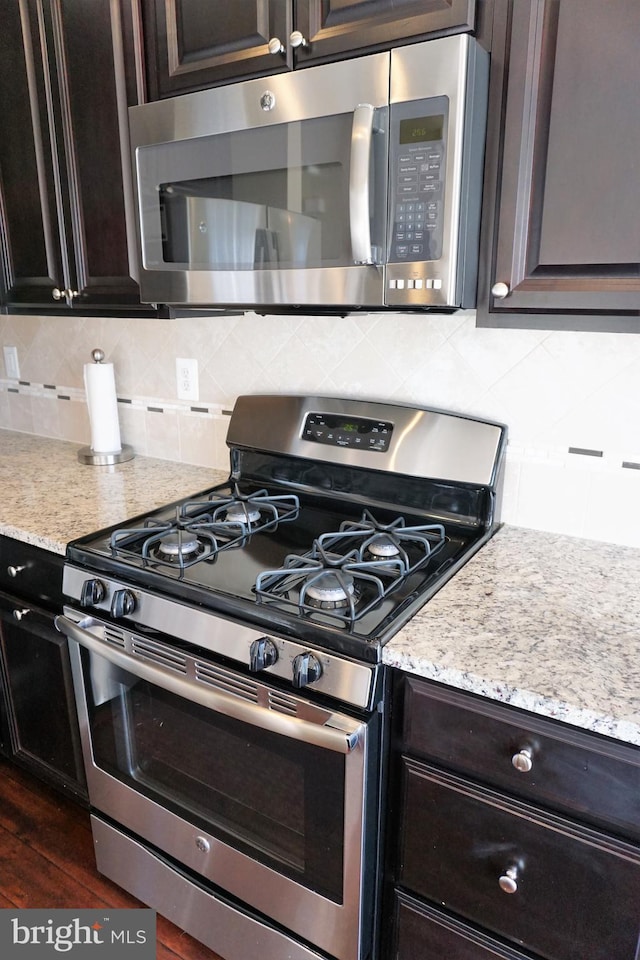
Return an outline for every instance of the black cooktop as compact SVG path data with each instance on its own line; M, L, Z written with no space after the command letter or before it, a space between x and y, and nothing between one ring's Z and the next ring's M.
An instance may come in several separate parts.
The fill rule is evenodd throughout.
M362 655L361 644L376 647L384 643L441 584L483 536L484 530L459 520L403 510L392 505L298 489L294 494L290 484L273 483L266 489L261 479L228 482L117 526L74 541L67 550L68 559L88 569L106 573L125 582L250 623L277 628L286 634Z

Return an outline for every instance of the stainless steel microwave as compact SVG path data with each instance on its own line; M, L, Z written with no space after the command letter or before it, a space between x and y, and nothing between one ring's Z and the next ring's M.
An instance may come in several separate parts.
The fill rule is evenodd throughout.
M398 309L453 309L475 305L489 57L471 36L461 34L358 58L243 82L130 108L129 117L139 231L139 281L144 302L197 306L224 306L271 311L296 308L327 311Z

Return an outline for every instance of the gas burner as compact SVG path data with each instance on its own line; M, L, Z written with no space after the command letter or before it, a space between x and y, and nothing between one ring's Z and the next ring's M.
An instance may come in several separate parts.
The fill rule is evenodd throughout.
M349 606L350 597L357 599L353 577L349 574L341 574L335 571L323 571L319 574L310 575L302 588L301 597L303 592L310 607L326 610L342 609Z
M234 502L226 509L225 518L226 522L243 524L249 526L259 522L261 515L259 508L251 501L249 500L245 502L243 501Z
M159 558L171 562L180 563L180 559L187 560L193 559L194 555L203 552L204 547L195 534L187 530L178 530L162 536L152 550Z
M216 537L208 530L203 531L169 522L159 523L150 520L145 522L143 527L118 529L111 534L110 541L112 556L117 559L134 559L146 566L162 566L174 568L182 575L187 568L202 560L213 561L221 548Z
M383 534L376 538L373 538L366 548L365 555L370 557L374 560L380 560L398 557L400 552L398 545L394 543L392 539L386 535Z

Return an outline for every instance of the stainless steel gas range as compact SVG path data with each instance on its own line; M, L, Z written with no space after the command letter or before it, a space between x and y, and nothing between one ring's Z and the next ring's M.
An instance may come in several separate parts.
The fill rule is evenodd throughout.
M69 638L99 870L226 958L367 960L376 956L387 705L386 675L381 663L383 646L492 534L498 522L506 428L498 424L442 411L328 397L244 396L235 405L228 432L231 468L227 483L69 544L64 574L65 611L56 624Z

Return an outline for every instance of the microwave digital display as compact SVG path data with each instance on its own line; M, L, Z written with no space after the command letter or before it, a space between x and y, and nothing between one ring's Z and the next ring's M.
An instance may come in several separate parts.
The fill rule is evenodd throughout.
M399 128L399 143L404 145L415 143L439 141L443 139L444 123L444 115L439 115L404 119L400 121Z

